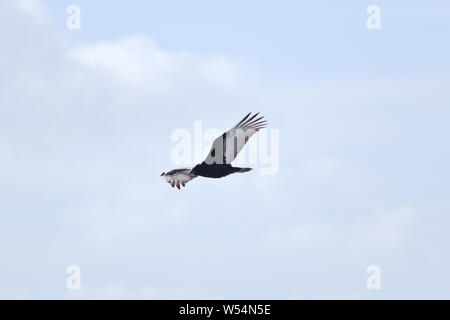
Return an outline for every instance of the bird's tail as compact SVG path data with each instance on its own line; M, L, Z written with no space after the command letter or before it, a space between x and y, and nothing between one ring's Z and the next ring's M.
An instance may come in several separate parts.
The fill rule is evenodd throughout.
M239 173L247 172L253 169L251 168L244 168L234 167L235 171L233 172L241 172Z

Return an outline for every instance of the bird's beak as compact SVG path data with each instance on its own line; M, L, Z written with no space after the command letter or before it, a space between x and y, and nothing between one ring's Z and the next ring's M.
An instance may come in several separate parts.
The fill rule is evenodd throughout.
M162 176L166 173L164 172L160 175Z

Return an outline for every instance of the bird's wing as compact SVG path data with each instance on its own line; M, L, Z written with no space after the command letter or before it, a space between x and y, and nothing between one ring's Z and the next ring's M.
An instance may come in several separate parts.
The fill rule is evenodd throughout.
M265 127L267 123L266 120L262 120L263 116L256 118L259 113L252 115L249 113L238 123L234 127L223 134L214 141L210 151L205 161L208 164L230 164L237 156L251 136L261 129Z
M179 190L180 189L180 185L185 186L185 184L196 177L198 176L190 174L189 173L191 169L187 168L183 168L181 169L175 169L170 171L166 173L163 172L161 175L172 187L176 186Z

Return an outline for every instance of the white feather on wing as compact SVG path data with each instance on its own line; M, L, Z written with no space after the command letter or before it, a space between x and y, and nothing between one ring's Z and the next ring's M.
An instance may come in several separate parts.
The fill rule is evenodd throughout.
M180 169L175 169L161 175L172 187L176 186L179 190L180 189L180 185L184 187L186 183L198 176L190 174L189 174L191 169L187 168L182 168Z
M215 140L205 161L208 164L225 164L223 163L229 164L236 158L238 154L243 148L251 136L252 136L261 129L265 127L267 123L263 116L256 118L259 113L257 113L250 117L251 113L249 113L238 123L232 128L223 134Z

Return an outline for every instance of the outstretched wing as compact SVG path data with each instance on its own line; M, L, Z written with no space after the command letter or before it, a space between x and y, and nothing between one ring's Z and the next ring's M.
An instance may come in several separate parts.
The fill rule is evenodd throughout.
M185 184L196 177L198 176L190 174L189 173L191 169L187 168L183 168L181 169L175 169L170 171L166 173L163 172L161 175L172 187L176 186L179 190L180 189L180 185L185 186Z
M262 120L263 116L256 118L259 112L250 117L251 113L248 114L238 123L234 127L223 134L214 141L210 151L205 161L208 164L229 164L236 158L238 154L243 148L251 136L261 129L265 127L267 123L266 120Z

